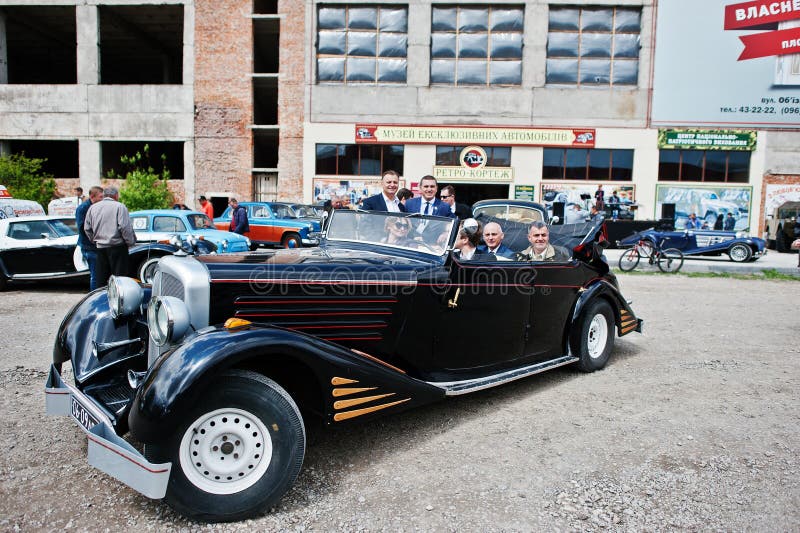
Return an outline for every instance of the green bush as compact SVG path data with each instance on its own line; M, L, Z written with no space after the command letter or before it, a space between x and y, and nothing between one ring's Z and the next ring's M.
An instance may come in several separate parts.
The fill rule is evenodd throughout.
M111 170L106 177L110 179L125 179L124 183L120 188L120 200L131 212L146 209L160 209L172 207L175 198L167 185L171 173L166 166L166 156L161 154L161 172L156 172L150 162L149 145L144 145L142 152L137 152L132 156L122 156L120 160L126 173L122 176Z
M0 157L0 184L5 185L12 196L16 198L36 201L46 209L49 202L55 197L56 185L52 175L42 172L41 168L46 159L28 158L22 153Z

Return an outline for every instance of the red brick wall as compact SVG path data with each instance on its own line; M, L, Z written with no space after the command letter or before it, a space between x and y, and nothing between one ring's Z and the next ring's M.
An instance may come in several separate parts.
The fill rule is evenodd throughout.
M227 0L222 4L214 0L196 0L195 5L195 189L198 194L208 190L229 192L241 200L252 199L252 135L247 126L253 122L252 86L253 57L252 20L248 17L252 12L252 0Z
M278 92L278 122L281 127L279 135L278 182L278 198L282 200L307 201L302 195L303 158L304 89L305 75L305 2L294 0L278 0L278 10L282 17L280 27L280 47L279 68L280 74Z

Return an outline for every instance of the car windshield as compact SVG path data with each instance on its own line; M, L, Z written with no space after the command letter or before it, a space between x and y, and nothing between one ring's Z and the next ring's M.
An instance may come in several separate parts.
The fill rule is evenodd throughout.
M450 218L423 216L416 214L354 211L346 210L333 210L327 233L327 240L334 241L366 243L418 251L439 256L445 253L455 220Z
M270 206L276 218L296 218L296 216L292 209L288 205L276 204L271 204Z
M482 215L488 216L510 221L530 224L535 221L543 221L543 214L538 210L530 207L509 205L491 205L487 206L482 206L475 210L475 216Z
M188 221L191 228L195 230L200 229L205 229L214 228L213 224L211 220L207 215L203 214L193 214L187 216Z
M13 223L9 225L8 236L14 239L21 240L31 240L72 236L78 234L62 220L55 219L53 220L41 220L37 221L27 220Z
M60 237L64 237L73 236L78 234L76 222L74 218L65 218L63 219L55 219L50 221L51 226L53 227Z
M292 206L292 207L297 217L308 218L315 218L320 216L318 212L311 206L297 205Z

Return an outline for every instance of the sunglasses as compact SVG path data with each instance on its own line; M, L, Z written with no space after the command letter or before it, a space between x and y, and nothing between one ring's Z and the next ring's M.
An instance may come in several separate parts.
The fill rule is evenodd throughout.
M395 222L395 227L399 229L407 229L409 228L409 224L401 222Z
M450 197L450 195L440 195L440 198L445 199Z

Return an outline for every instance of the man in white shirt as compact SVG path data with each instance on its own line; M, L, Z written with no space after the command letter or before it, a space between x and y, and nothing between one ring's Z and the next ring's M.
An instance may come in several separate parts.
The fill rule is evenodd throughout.
M396 212L406 212L406 207L401 204L396 196L399 186L399 176L397 172L393 170L388 170L383 173L381 180L382 189L381 193L371 196L363 200L361 209L366 210Z

